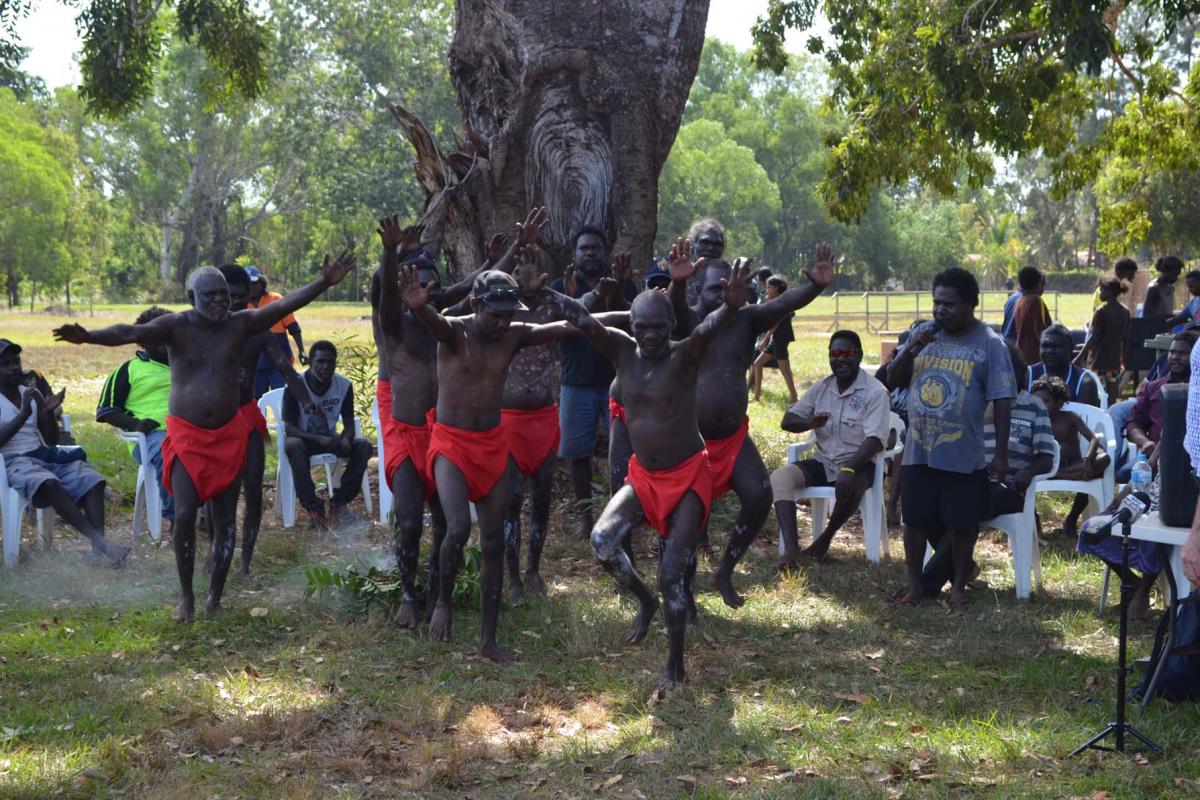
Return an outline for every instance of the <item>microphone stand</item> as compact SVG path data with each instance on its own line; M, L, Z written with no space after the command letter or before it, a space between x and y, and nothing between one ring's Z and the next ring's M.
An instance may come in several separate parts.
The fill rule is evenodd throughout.
M1121 521L1122 549L1122 568L1120 594L1116 713L1116 721L1110 723L1095 736L1069 754L1074 756L1088 749L1122 753L1142 751L1142 747L1126 747L1126 734L1130 735L1157 754L1164 755L1164 750L1126 722L1127 637L1129 599L1133 588L1129 580L1129 556L1132 519ZM1100 744L1112 734L1115 738L1115 747ZM1167 613L1174 613L1173 609Z

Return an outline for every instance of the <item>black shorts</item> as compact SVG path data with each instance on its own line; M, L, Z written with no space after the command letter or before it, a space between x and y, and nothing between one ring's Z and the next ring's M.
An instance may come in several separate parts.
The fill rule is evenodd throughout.
M979 470L972 473L960 473L936 469L923 465L907 465L902 467L902 512L904 524L920 528L943 530L975 529L980 521L989 517L990 508L987 470Z
M806 487L811 488L815 488L830 487L834 486L834 482L828 479L824 464L818 460L812 459L797 461L797 466L802 470L805 476Z

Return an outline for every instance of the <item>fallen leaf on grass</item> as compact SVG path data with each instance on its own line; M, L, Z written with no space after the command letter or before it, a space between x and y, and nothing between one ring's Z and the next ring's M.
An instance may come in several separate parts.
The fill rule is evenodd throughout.
M244 668L245 674L250 677L256 679L260 677L260 673L252 665L248 664Z
M1091 688L1095 684L1097 679L1095 675L1088 675L1084 682L1084 689L1086 690Z
M602 788L607 788L611 787L622 780L624 778L623 774L618 773L605 780L602 785Z
M251 617L266 617L269 613L269 609L264 607L253 607L249 613Z
M841 716L835 719L835 723L840 724L850 724L854 721L851 717L845 716Z
M917 735L925 733L926 731L923 726L919 725L914 725L909 728L909 733L913 735Z
M847 694L845 693L834 693L835 698L859 704L862 704L871 699L870 695L858 693Z
M1092 795L1091 800L1106 800L1108 796L1108 792L1106 790L1098 791Z
M695 791L696 785L696 777L689 775L681 775L674 778L681 784L684 790L690 793Z
M780 732L791 733L802 731L805 726L801 723L797 723L784 727L778 729Z
M880 650L870 653L865 654L865 657L870 660L875 660L879 659L883 657L885 651L881 648Z

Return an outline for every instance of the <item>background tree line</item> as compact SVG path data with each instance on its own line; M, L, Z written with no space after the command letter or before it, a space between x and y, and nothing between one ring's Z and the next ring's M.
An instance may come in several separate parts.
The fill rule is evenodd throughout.
M374 218L386 212L420 216L424 197L412 176L410 149L387 108L399 101L422 118L445 151L454 151L460 122L445 58L454 27L453 3L367 0L269 0L260 80L253 91L241 91L227 80L230 68L199 42L177 36L177 11L163 11L163 52L148 80L146 100L117 116L89 113L87 87L46 92L36 80L11 68L0 73L0 260L10 305L181 298L182 280L194 266L231 261L257 264L278 285L295 285L310 274L321 253L349 247L373 248ZM757 70L748 54L711 39L706 44L678 137L660 178L657 253L699 216L715 216L728 226L729 250L796 277L816 242L830 240L845 257L844 287L918 286L946 266L966 265L994 286L1027 262L1055 272L1097 268L1104 259L1129 253L1145 259L1168 250L1190 256L1200 237L1200 183L1187 144L1195 129L1154 118L1153 132L1178 154L1148 170L1144 158L1116 156L1097 168L1095 181L1065 188L1061 166L1041 149L1002 158L982 146L992 171L980 178L960 164L952 196L916 174L870 188L856 221L840 221L825 193L833 146L855 129L844 108L831 101L836 74L817 56L793 57L777 72ZM1093 88L1092 109L1073 124L1072 136L1091 141L1137 110L1135 83L1119 76ZM1177 32L1165 40L1163 59L1177 75L1192 70L1192 36ZM356 283L338 287L337 299L359 299L370 270L362 270ZM1127 15L1121 25L1150 24Z

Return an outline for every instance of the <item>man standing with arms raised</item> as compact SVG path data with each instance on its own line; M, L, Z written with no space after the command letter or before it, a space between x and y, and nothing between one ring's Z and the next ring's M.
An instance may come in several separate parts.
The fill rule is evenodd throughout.
M727 605L736 609L745 602L732 586L732 571L768 517L773 503L769 475L753 440L748 436L747 397L745 375L755 356L754 344L758 336L772 329L790 314L814 301L833 279L833 255L830 246L824 242L816 248L815 266L804 273L810 283L787 290L771 301L740 307L705 354L697 384L699 401L696 408L700 433L704 436L712 472L714 499L731 490L737 494L741 507L719 566L712 576L712 584ZM676 337L686 336L711 314L723 307L725 287L739 270L720 260L696 262L695 269L704 269L703 286L698 304L689 308L686 303L686 286L690 276L689 249L681 239L671 251L672 287L670 293L676 317Z
M973 551L982 511L988 507L988 480L1002 480L1008 475L1008 437L997 437L991 464L985 461L984 421L987 404L992 403L994 427L1001 432L1009 430L1012 400L1017 395L1011 359L1003 339L975 317L979 291L975 276L959 267L940 272L933 281L934 322L919 330L888 367L888 384L908 387L909 428L903 462L902 492L905 557L910 585L894 602L899 605L915 605L925 599L921 579L926 543L936 543L934 536L944 530L953 549L954 575L951 588L951 605L962 610L967 603L965 590L972 566Z
M269 328L286 315L306 305L345 277L356 261L353 254L344 253L332 262L327 256L319 279L262 308L230 313L231 303L225 277L214 267L196 269L187 279L191 310L161 316L144 325L119 325L91 332L74 323L54 330L55 338L69 343L114 346L137 343L167 345L171 370L171 389L163 457L176 507L174 544L182 597L174 619L188 623L194 616L193 576L196 513L200 504L211 499L215 557L207 606L209 616L219 613L221 597L234 549L236 501L250 427L239 410L238 378L246 339Z

